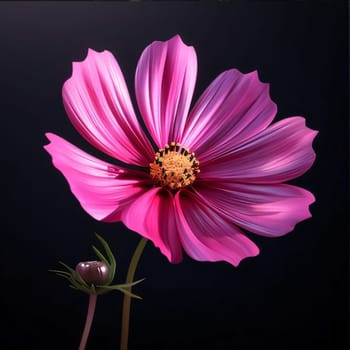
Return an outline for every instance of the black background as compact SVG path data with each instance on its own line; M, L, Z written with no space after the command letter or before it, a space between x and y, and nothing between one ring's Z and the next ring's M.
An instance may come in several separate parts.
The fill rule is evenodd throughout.
M90 245L96 243L94 232L102 234L110 243L117 257L118 269L117 282L124 282L128 261L138 241L138 235L119 224L101 224L88 216L71 193L64 178L52 165L49 156L42 147L47 143L44 133L51 130L92 154L107 159L83 140L70 123L64 110L61 97L61 86L71 73L71 61L84 59L89 47L98 50L108 49L118 58L133 97L134 71L141 51L154 40L167 40L178 32L186 43L195 46L199 65L198 79L194 100L219 73L234 66L245 73L257 69L261 80L271 83L271 97L279 106L276 120L293 115L306 116L308 127L321 131L314 142L317 158L312 170L293 182L315 193L316 201L311 208L313 218L299 224L291 234L274 240L250 235L262 250L257 258L244 260L237 269L226 263L200 263L186 257L180 265L171 265L151 243L147 246L141 260L136 278L147 277L146 281L134 289L145 298L132 304L130 349L228 349L239 350L262 349L347 349L348 317L348 108L348 37L347 33L348 9L346 2L313 2L289 2L144 3L80 2L0 3L0 86L2 203L4 216L1 227L1 349L77 349L87 309L87 296L68 288L66 281L47 272L61 260L71 265L94 257ZM99 298L88 349L118 349L122 295L115 293Z

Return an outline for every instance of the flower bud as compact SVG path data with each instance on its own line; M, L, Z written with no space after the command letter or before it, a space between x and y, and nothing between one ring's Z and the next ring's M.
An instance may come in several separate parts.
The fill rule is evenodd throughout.
M81 277L86 283L90 284L99 285L103 285L107 282L109 274L109 269L107 264L101 261L89 261L85 262L81 262L77 264L75 270Z

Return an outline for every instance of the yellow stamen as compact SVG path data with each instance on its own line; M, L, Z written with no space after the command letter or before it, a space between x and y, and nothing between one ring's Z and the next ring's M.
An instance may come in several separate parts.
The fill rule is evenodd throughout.
M195 153L190 153L188 149L180 145L179 143L171 142L170 145L165 145L164 149L161 149L156 153L154 162L150 164L150 175L155 181L157 185L170 188L172 191L192 184L196 179L196 175L200 172L198 160L195 157Z

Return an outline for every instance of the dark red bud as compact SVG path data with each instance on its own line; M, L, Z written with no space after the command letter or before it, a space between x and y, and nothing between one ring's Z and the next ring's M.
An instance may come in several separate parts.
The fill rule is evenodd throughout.
M85 262L82 262L78 263L75 269L77 273L81 276L84 281L89 284L102 285L106 283L108 278L109 273L109 269L106 263L105 263L101 261L89 261Z

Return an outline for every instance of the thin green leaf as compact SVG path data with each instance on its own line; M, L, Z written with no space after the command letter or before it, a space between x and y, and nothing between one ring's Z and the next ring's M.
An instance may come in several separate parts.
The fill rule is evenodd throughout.
M106 252L108 257L111 257L111 260L114 260L114 256L108 244L99 234L95 233L96 236L100 242Z
M125 294L133 298L135 298L140 300L144 299L143 298L133 293L128 290L123 288L119 288L120 291Z
M98 240L99 240L105 251L106 252L109 263L109 275L108 279L107 284L111 283L114 277L116 269L116 262L113 254L108 244L99 234L95 233L96 236Z
M69 271L72 273L76 271L61 261L58 262L63 266Z
M56 272L56 275L60 277L64 278L70 282L72 284L68 286L74 289L82 291L86 293L89 293L89 288L84 286L79 283L79 281L75 280L73 276L70 274L62 274L58 272Z
M70 271L70 274L73 280L77 281L80 285L88 289L90 288L89 286L81 277L76 271L69 266L64 263L65 262L59 261L59 263L63 266L69 271Z
M59 263L65 267L68 271L70 271L72 278L78 282L83 286L89 289L89 286L81 277L76 271L64 263L60 261Z
M108 259L110 263L110 265L116 264L116 262L113 254L108 244L99 234L95 233L96 236L100 242L104 249L107 254Z
M60 270L49 270L49 271L54 273L58 276L66 279L72 284L69 286L75 289L80 290L86 293L90 293L90 288L89 286L81 277L76 271L64 263L60 261L59 262L60 264L66 268L69 272Z
M65 274L56 273L57 276L64 278L68 280L72 279L71 278L71 276L63 275Z
M97 247L93 245L92 248L93 249L95 253L101 261L105 262L109 267L110 265L110 264L108 260L100 251Z
M78 282L83 286L84 286L84 287L89 289L90 288L89 284L86 284L88 283L84 281L84 280L80 275L80 274L75 271L73 271L72 274L73 279L74 279Z
M138 299L142 299L143 298L123 288L118 286L119 285L115 285L113 286L104 286L100 287L103 289L112 290L118 290L127 295L134 298Z
M141 282L145 280L145 278L143 278L141 279L130 283L124 284L123 284L116 285L122 288L128 288L140 283Z
M47 270L50 272L64 274L68 276L72 275L70 274L72 273L66 272L68 271L58 270Z
M90 293L90 288L86 287L83 285L79 284L79 282L72 278L70 278L70 281L73 286L82 291L88 294Z
M86 282L82 280L80 276L73 270L72 269L72 273L68 276L61 276L64 277L72 283L76 288L85 292L89 292L90 289L88 284L86 284Z

